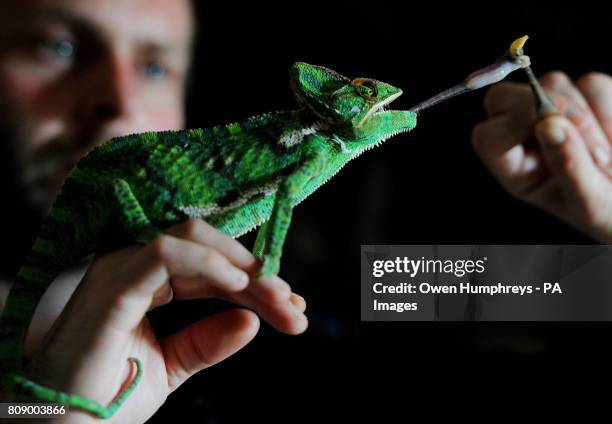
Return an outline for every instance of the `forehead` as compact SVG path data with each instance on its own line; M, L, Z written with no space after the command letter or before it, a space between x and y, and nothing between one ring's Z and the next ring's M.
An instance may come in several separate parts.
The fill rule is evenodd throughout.
M3 25L10 25L11 21L21 26L31 24L44 19L58 20L76 26L90 27L101 33L107 39L128 39L136 41L172 43L176 48L189 44L193 30L193 20L189 0L23 0L19 2L4 2L0 7L0 16L4 15L8 19L0 19Z

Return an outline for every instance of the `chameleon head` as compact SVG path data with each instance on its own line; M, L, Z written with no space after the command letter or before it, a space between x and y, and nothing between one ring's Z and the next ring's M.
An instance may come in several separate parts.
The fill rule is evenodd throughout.
M308 108L322 119L333 125L344 125L354 127L362 127L371 116L381 111L390 103L402 94L402 90L386 83L367 78L357 78L352 80L324 67L298 62L293 65L290 72L291 87L298 102L303 106Z

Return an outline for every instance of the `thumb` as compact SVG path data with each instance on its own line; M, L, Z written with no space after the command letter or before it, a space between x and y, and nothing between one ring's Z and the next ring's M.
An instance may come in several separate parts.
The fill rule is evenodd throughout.
M190 325L178 332L161 340L160 343L165 361L169 388L173 391L194 374L223 360L240 350L253 339L259 328L259 320L256 314L246 309L232 309L202 319Z
M606 187L604 177L593 160L584 140L577 128L565 118L559 115L554 115L543 119L536 124L535 133L541 147L543 156L550 170L559 184L567 204L578 208L579 218L590 221L597 212L597 204L601 196L600 190Z

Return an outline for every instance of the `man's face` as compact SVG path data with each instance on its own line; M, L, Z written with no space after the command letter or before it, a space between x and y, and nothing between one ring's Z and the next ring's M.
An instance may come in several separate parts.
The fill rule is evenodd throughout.
M189 0L23 0L19 2L0 2L0 134L2 143L13 143L9 150L14 152L20 179L31 203L42 210L49 206L67 173L81 156L95 145L116 136L153 130L180 129L184 123L184 86L188 69L193 27Z

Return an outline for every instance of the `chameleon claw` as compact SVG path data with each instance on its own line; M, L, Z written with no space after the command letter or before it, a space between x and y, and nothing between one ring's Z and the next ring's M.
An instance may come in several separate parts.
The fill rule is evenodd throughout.
M259 279L265 279L274 275L278 274L280 267L280 262L279 260L265 254L261 259L263 263L261 267L257 273L256 273L255 277Z

